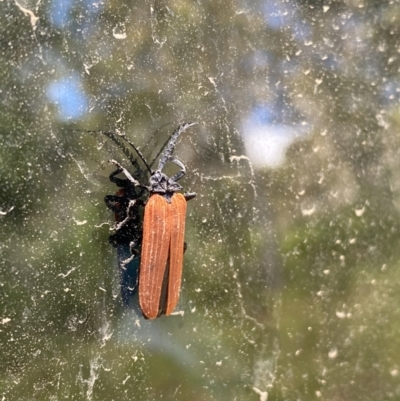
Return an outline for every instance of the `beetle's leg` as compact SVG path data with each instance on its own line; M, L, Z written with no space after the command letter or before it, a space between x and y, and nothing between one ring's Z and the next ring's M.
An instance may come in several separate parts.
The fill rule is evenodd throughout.
M179 160L174 157L170 156L168 160L177 165L181 170L171 177L171 180L176 182L177 181L181 179L186 173L186 168L184 164Z
M113 183L117 185L118 187L123 188L127 187L127 184L129 181L125 179L118 178L115 176L119 174L123 171L118 168L118 169L113 172L109 175L109 180Z
M136 241L131 241L129 245L130 250L132 255L135 256L139 255L139 250L138 245Z
M131 210L135 204L137 202L134 200L129 200L128 206L126 210L126 215L125 219L116 224L115 230L117 231L119 230L131 220Z
M129 245L130 253L131 251L131 256L128 258L122 261L121 262L120 264L121 268L126 269L126 265L128 265L134 258L138 256L139 252L137 243L135 241L131 241Z
M116 161L114 160L109 160L110 163L115 165L119 171L123 173L131 184L135 186L140 186L141 184L135 179L132 176L123 166Z
M183 194L183 195L186 200L187 201L188 201L196 197L197 195L196 193L192 192L188 193Z
M116 213L120 212L121 208L121 204L125 203L124 202L124 200L129 200L124 196L112 195L108 195L104 197L104 201L107 207L115 213Z

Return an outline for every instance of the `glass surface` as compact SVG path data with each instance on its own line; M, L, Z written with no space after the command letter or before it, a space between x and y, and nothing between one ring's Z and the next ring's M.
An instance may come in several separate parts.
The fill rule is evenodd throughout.
M400 111L400 1L323 1L302 0L226 1L117 1L80 2L61 0L42 2L3 0L0 4L0 226L0 400L9 400L299 400L400 400ZM116 250L107 242L115 221L103 198L119 189L107 178L114 168L107 161L115 158L132 172L136 170L114 143L101 134L84 130L111 130L123 132L151 162L178 124L194 121L198 123L182 135L174 154L187 166L187 174L180 182L184 192L197 192L197 197L188 203L182 292L174 315L153 320L144 320L135 299L130 308L122 306ZM174 175L179 169L169 162L165 172Z

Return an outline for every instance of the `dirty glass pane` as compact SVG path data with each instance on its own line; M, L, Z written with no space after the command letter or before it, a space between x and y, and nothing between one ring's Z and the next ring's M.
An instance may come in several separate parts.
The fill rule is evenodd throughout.
M400 400L400 157L400 78L400 1L345 0L141 1L6 0L0 1L0 224L0 400L262 400ZM103 199L119 189L108 177L114 170L108 159L119 161L134 175L137 171L121 149L98 129L125 133L150 163L177 126L185 122L198 122L181 136L174 153L187 167L187 175L179 181L185 191L198 193L187 205L183 279L180 300L172 315L146 321L135 298L128 307L123 306L116 249L108 242L116 221ZM169 162L164 172L173 176L180 168Z

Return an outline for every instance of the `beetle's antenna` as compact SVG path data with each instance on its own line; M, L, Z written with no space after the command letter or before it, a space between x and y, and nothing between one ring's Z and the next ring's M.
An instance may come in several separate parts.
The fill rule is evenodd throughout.
M132 147L138 155L149 172L152 173L152 171L149 165L145 159L143 155L135 145L127 138L125 134L121 133L118 133L119 138L120 137ZM136 163L138 162L135 159Z
M92 133L98 133L102 134L106 136L114 142L121 150L135 168L140 171L142 167L138 164L137 160L129 150L129 148L122 142L120 138L125 139L124 135L113 131L93 130L85 130L85 132ZM147 167L147 163L145 162L146 167ZM137 151L135 147L134 149Z
M198 124L196 123L184 123L179 126L173 133L169 139L166 150L165 151L161 157L158 166L158 170L161 171L164 167L166 163L170 158L171 157L179 137L186 129L192 126Z
M142 151L146 151L145 150L159 133L160 133L163 128L167 126L172 124L172 122L170 122L162 125L156 129L155 130L152 135L143 147L141 147Z
M168 136L168 138L161 147L156 155L153 159L149 164L150 167L153 167L154 164L159 157L161 155L165 148L168 144L173 134L172 134ZM155 133L160 132L161 129L167 126L173 124L171 123L167 123L158 128ZM148 146L151 140L146 143L146 144L143 148L143 150ZM153 134L153 139L155 135L156 134Z

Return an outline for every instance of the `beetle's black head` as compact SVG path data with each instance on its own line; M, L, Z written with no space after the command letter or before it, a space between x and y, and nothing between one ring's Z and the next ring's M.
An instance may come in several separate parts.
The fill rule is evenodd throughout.
M170 178L165 174L158 170L153 172L150 179L150 189L149 187L151 193L156 193L166 195L171 195L176 192L181 190L183 188L179 184Z

